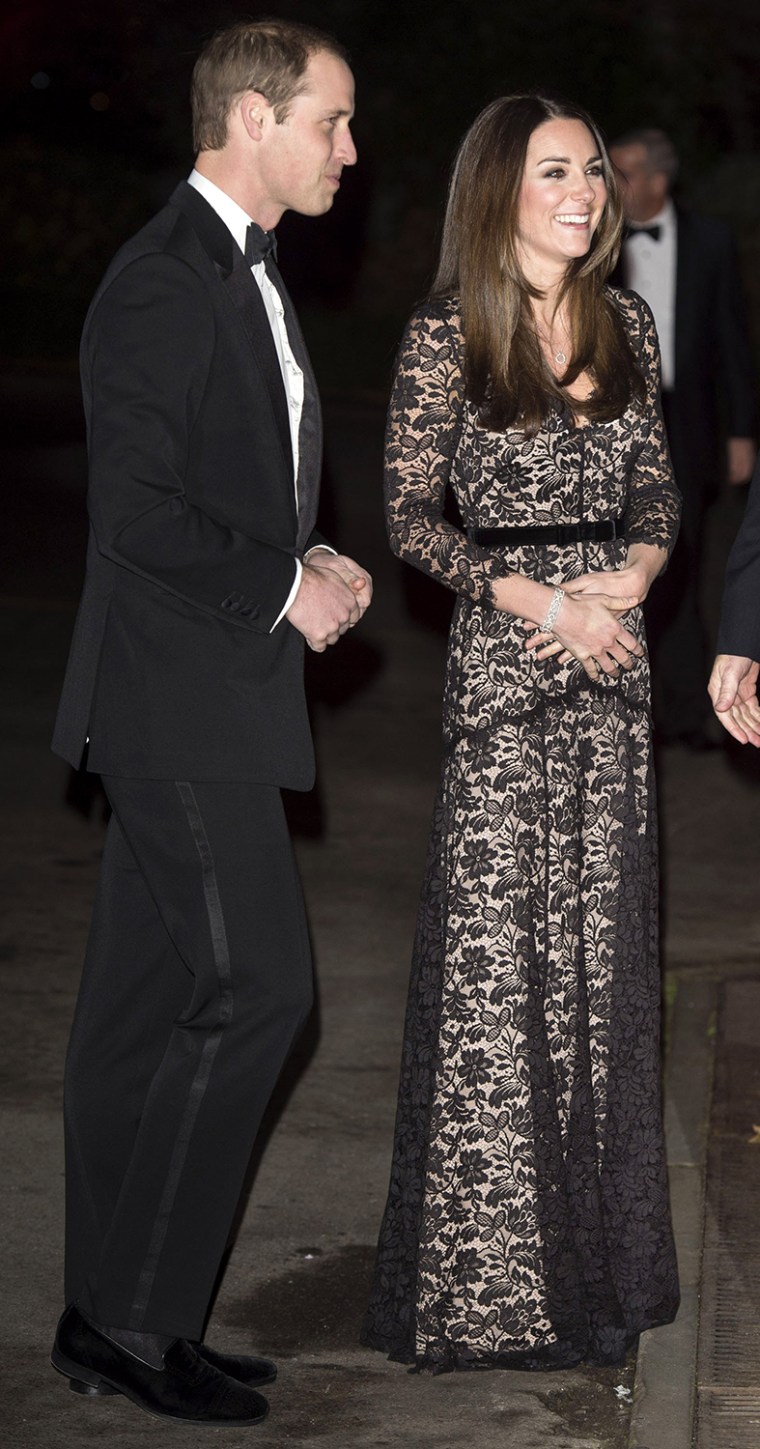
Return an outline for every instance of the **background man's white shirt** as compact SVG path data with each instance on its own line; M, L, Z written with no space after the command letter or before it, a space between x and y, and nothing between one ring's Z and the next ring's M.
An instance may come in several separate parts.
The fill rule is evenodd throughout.
M670 391L675 385L675 320L677 241L677 215L672 201L668 200L662 210L645 225L660 227L660 236L656 241L643 230L637 234L635 224L624 245L625 274L627 287L641 295L652 309L660 344L662 367L662 387Z

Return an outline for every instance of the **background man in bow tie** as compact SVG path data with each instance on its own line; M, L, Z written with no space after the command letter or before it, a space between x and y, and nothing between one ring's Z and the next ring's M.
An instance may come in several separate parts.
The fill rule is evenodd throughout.
M90 541L86 579L53 744L66 760L101 773L113 809L67 1063L66 1082L67 1190L66 1311L59 1325L52 1362L81 1392L121 1392L158 1415L212 1424L256 1423L268 1407L255 1386L275 1377L268 1361L221 1356L201 1343L208 1307L262 1113L312 999L311 960L302 901L279 788L310 789L315 768L303 693L303 642L321 652L357 622L371 600L371 579L353 560L334 554L315 531L321 452L320 409L304 343L272 255L270 232L288 207L315 218L332 207L344 167L353 165L353 79L341 47L320 33L285 23L238 24L212 39L193 71L196 169L156 217L116 255L91 305L82 342L82 379L88 426Z
M705 513L722 478L735 485L749 481L755 461L756 393L746 314L732 235L725 223L676 207L670 194L679 166L673 144L661 130L638 129L621 136L609 150L621 177L629 227L615 281L641 294L652 308L661 346L663 410L676 478L684 498L681 531L669 568L646 610L653 669L653 700L658 737L699 749L710 745L705 729L710 710L706 689L709 666L699 600L700 566Z

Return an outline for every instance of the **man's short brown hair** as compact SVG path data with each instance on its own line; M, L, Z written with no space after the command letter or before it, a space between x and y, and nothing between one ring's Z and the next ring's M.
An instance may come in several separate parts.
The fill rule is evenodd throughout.
M305 75L311 56L325 51L348 63L348 55L334 38L316 29L296 23L273 19L254 22L241 22L217 32L204 48L194 67L191 91L194 145L197 152L224 148L227 138L227 125L230 109L235 99L249 91L259 91L272 106L278 125L286 119L293 99L305 89Z

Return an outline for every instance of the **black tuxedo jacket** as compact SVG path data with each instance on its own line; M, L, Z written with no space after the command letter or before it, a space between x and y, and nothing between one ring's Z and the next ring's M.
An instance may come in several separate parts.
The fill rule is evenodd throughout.
M756 429L756 392L751 346L733 237L729 227L720 221L677 208L676 298L675 311L675 384L668 408L668 434L677 479L682 490L703 490L715 484L724 470L721 441L728 436L754 437ZM615 276L625 285L625 247Z
M747 657L760 661L760 459L755 470L741 525L730 554L726 573L718 640L718 652Z
M295 581L295 558L320 539L314 532L321 454L321 421L314 382L288 299L285 316L305 383L296 510L292 452L285 389L261 293L228 229L200 194L183 182L162 211L116 255L97 293L86 318L81 351L82 382L88 433L90 534L86 577L55 729L53 749L77 766L89 736L88 767L103 774L148 778L249 780L304 789L313 782L313 754L303 692L303 637L284 619L272 629Z

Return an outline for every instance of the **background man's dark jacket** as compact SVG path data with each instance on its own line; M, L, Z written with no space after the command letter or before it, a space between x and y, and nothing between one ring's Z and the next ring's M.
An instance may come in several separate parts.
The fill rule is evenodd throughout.
M688 495L712 490L726 470L721 446L726 437L751 437L755 435L757 406L754 372L745 306L731 229L721 221L677 208L676 300L675 305L675 385L668 405L668 433L677 480L688 509ZM623 258L615 275L626 285Z
M728 561L723 598L718 641L718 652L760 660L760 459L756 466L742 522Z

